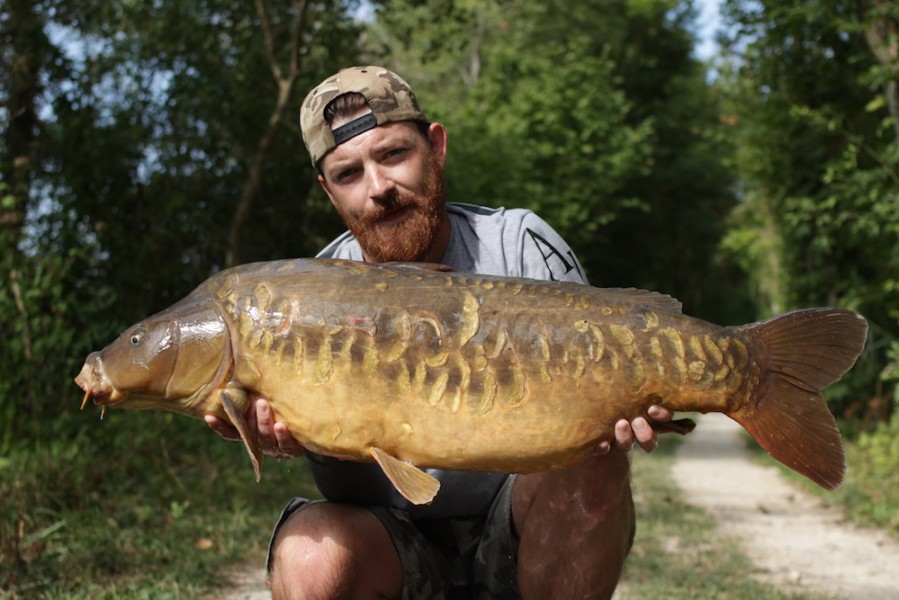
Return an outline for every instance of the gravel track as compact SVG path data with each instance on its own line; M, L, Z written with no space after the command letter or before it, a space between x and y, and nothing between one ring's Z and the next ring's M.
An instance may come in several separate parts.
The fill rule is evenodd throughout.
M701 416L696 429L678 448L672 473L690 504L700 507L716 518L722 532L739 539L744 551L756 565L758 578L789 591L808 591L846 600L899 600L899 543L881 531L862 529L848 523L838 509L824 506L820 500L784 478L777 467L762 465L753 459L738 424L720 413Z

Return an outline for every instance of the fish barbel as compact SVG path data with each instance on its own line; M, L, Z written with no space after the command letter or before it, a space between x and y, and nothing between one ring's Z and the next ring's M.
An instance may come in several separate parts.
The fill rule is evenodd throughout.
M642 416L653 403L676 411L723 412L737 421L774 457L827 489L841 484L846 465L839 431L820 392L852 366L866 344L867 322L853 311L836 308L805 309L749 325L722 327L682 314L680 302L666 295L635 289L602 289L580 284L464 274L435 265L397 264L377 265L330 259L296 259L242 265L215 274L175 305L129 328L105 349L90 354L75 381L96 405L166 410L197 418L213 413L238 429L259 479L262 453L244 418L252 394L268 399L276 419L285 423L298 442L314 452L349 460L377 462L400 492L413 503L429 503L440 484L418 467L500 472L535 472L571 466L602 441L613 439L615 421Z

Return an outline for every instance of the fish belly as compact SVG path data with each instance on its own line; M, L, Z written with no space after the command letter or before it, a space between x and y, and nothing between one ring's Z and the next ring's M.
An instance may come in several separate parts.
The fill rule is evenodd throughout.
M683 410L721 410L739 391L753 369L748 342L729 330L681 315L664 296L633 291L606 290L575 284L550 285L512 279L471 277L463 274L344 266L306 273L301 277L248 276L221 297L240 339L235 375L245 386L270 399L274 412L306 447L324 454L366 461L373 446L420 466L474 470L531 472L572 464L602 439L611 439L615 420L641 415L653 403Z

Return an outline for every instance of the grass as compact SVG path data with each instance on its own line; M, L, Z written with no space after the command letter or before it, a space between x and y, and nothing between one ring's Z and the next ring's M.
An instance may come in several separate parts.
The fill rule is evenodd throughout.
M264 462L262 483L256 484L242 445L223 442L200 422L158 413L109 411L104 422L78 429L69 439L30 444L0 459L0 598L74 599L117 598L177 599L208 598L213 591L228 585L233 565L262 560L271 529L285 501L292 495L316 495L304 461ZM626 600L649 598L782 599L815 597L788 595L753 579L753 566L732 540L720 535L713 518L686 503L670 474L677 438L663 435L661 447L650 455L633 451L635 492L639 526L619 597ZM850 444L850 475L845 492L851 500L860 494L874 499L857 504L877 506L886 490L897 490L895 485L883 486L884 476L896 476L896 470L879 474L881 485L868 481L874 492L858 493L851 474L871 471L851 466L871 454L871 444L894 444L887 436L856 448ZM897 504L888 504L881 512L895 520Z
M882 528L899 540L899 417L894 417L891 423L882 423L872 432L864 434L847 444L847 473L845 483L835 491L834 497L846 510L851 519L862 526Z
M109 411L104 422L81 431L75 439L15 450L0 462L0 584L0 598L80 599L85 598L206 598L210 590L227 584L231 564L263 559L271 528L289 496L316 494L303 461L264 462L262 482L256 485L249 461L241 444L224 442L200 422L164 414Z
M753 579L753 565L738 549L736 541L724 536L717 530L714 519L701 510L686 504L680 491L670 474L675 448L680 441L671 436L662 436L659 448L650 455L639 452L632 453L634 486L638 527L634 546L626 564L624 577L617 597L626 600L667 598L672 600L701 598L724 600L742 600L748 598L763 600L812 599L819 596L790 594Z

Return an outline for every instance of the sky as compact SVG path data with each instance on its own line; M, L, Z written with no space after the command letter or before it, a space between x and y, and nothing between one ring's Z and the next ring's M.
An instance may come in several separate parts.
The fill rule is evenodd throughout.
M698 20L699 42L697 49L697 57L702 60L706 60L717 54L717 46L714 41L714 36L720 20L719 13L719 8L720 0L697 0L696 4L700 15Z

